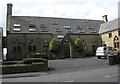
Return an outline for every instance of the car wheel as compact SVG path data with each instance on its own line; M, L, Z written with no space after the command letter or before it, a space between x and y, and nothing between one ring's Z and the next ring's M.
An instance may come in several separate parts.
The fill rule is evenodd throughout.
M96 58L101 59L100 55L99 57Z

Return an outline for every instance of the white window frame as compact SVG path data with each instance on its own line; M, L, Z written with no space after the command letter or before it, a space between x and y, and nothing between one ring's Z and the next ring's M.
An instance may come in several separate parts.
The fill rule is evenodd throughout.
M36 32L36 28L31 28L30 27L29 32Z
M62 35L58 35L59 40L60 39L64 38L64 36Z
M19 28L14 28L13 31L16 32L20 32L22 30Z
M72 27L68 25L65 25L64 28L66 29L70 29Z
M21 27L21 25L19 24L14 24L14 27Z

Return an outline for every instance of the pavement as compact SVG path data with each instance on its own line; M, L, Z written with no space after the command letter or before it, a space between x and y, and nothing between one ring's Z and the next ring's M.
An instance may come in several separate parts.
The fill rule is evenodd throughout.
M2 76L2 79L10 78L14 78L27 77L34 77L42 75L46 75L48 73L46 72L32 72L28 73L23 73L11 74L5 74L0 76L1 78Z

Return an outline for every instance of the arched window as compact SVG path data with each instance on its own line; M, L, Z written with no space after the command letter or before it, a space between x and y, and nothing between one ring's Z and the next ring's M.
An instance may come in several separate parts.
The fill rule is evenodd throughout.
M36 52L36 43L32 40L30 41L29 42L28 47L28 51L31 52Z
M44 44L48 44L48 40L46 38L44 41Z
M87 50L87 45L85 40L83 40L84 50Z
M117 36L115 36L114 39L114 46L115 48L119 48L119 40Z
M47 52L49 47L49 43L47 39L45 39L43 45L43 51L46 52Z
M13 52L21 52L21 42L17 40L13 43Z

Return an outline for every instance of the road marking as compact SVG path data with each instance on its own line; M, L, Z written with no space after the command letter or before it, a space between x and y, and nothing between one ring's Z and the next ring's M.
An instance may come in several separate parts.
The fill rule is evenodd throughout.
M48 73L41 73L41 75L46 75Z
M108 78L112 76L106 76L103 78Z
M66 82L75 82L73 80L71 81L63 81Z
M104 78L116 77L120 76L120 74L117 74L117 75L105 76Z

